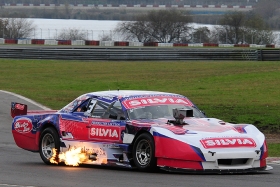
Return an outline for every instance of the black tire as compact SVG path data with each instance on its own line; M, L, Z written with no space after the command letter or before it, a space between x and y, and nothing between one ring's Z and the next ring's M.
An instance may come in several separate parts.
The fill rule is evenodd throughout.
M151 135L147 133L142 133L144 134L139 135L136 140L133 147L133 160L135 165L140 171L153 172L155 171L157 167L156 167L155 148L154 140L152 136Z
M59 138L58 134L54 128L49 127L44 130L43 131L40 137L39 150L41 158L44 162L46 164L53 164L50 162L50 158L51 158L53 154L53 150L51 149L55 148L57 151L58 154L60 150L60 145ZM58 161L57 159L56 157L56 161Z

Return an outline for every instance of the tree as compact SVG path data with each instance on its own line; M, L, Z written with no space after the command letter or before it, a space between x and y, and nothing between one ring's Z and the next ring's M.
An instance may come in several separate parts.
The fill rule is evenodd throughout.
M225 14L223 18L220 21L220 25L222 25L222 28L218 30L219 37L219 41L220 39L226 43L231 43L231 44L240 42L242 37L241 37L243 32L243 28L245 21L245 13L241 12L232 12L234 13L229 13Z
M33 22L25 18L2 18L4 19L0 19L0 29L2 30L2 34L1 32L3 38L27 38L31 36L35 29L35 27L33 24Z
M220 21L221 26L215 27L214 34L213 35L217 40L219 42L231 44L243 43L253 43L258 44L273 43L273 35L271 31L267 25L266 25L264 20L258 15L253 12L246 13L240 12L231 12L233 13L228 13L224 15Z
M129 22L131 21L125 22L120 22L115 30L115 33L120 34L118 35L123 36L124 40L128 40L133 41L135 40L140 42L144 42L153 41L153 40L149 34L149 23L146 21L141 21L140 17L138 17L138 21Z
M141 15L136 17L136 21L130 22L123 22L118 25L115 31L119 33L127 39L132 39L137 40L140 42L145 42L150 41L166 43L180 42L184 39L188 38L191 30L189 24L192 20L190 14L187 12L180 11L175 9L168 10L151 11L146 14Z
M210 33L210 29L209 31L208 27L201 27L193 30L195 31L192 33L193 39L192 39L194 43L209 43L210 41L210 37L209 39Z
M274 43L274 37L272 32L269 28L268 26L260 15L255 13L256 12L251 12L247 14L245 22L246 28L245 26L243 31L244 35L244 39L246 37L248 42L258 44L269 44Z
M58 34L58 38L64 40L86 40L87 38L86 39L86 34L77 29L73 28L71 29L64 29Z

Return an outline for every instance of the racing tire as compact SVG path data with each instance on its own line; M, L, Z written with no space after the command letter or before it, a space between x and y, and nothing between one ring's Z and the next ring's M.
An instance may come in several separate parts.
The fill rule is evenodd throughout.
M136 167L141 171L149 172L153 172L157 169L156 165L155 150L155 146L153 137L151 135L147 133L142 133L144 134L139 135L136 140L133 147L133 160Z
M56 152L59 153L60 149L60 143L58 134L54 128L49 128L51 127L44 129L40 137L39 147L39 151L41 159L43 160L45 164L54 164L50 162L50 160L53 155L53 148L56 149ZM59 162L58 161L58 153L57 156L55 159L55 161Z

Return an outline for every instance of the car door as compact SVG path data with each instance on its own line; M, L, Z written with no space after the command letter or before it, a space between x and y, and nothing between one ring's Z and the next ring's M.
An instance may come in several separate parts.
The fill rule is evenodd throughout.
M121 139L121 134L125 127L124 122L124 118L125 120L124 114L121 108L120 101L116 100L111 103L101 102L103 101L98 101L94 107L93 111L91 111L91 117L88 118L89 122L88 129L89 127L89 136L88 136L90 141L112 142L118 143L122 142Z
M60 128L63 140L78 140L78 141L82 140L86 140L89 138L86 138L86 137L88 133L89 120L83 117L78 115L66 114L61 114L60 121Z
M60 127L62 135L62 139L67 140L88 141L90 140L89 135L91 124L94 118L100 118L100 117L102 113L97 114L97 113L93 114L94 107L95 108L99 108L95 105L97 105L97 100L95 99L86 99L85 101L81 102L79 106L78 105L74 107L73 112L62 114L61 113L60 122Z

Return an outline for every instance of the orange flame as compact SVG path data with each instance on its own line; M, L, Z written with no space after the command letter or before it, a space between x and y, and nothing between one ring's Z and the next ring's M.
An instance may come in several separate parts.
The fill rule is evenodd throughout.
M51 158L50 157L50 162L56 164L58 164L56 157L57 159L57 151L54 147L52 150L52 152L53 154Z
M75 148L76 147L71 147L68 151L64 152L62 152L57 155L57 150L55 149L51 150L53 151L53 154L50 160L51 163L58 164L59 162L63 162L67 165L75 166L79 166L81 163L90 161L96 164L106 164L107 162L107 157L102 156L93 161L89 159L90 152L83 152L83 150L81 147Z

